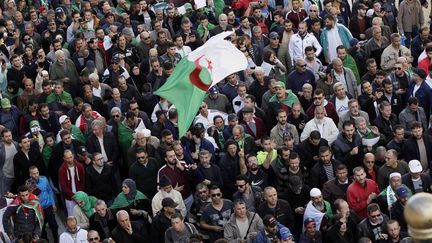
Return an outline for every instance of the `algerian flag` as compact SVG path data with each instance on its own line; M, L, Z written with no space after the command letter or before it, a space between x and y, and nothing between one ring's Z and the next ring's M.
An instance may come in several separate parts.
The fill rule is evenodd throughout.
M174 104L178 112L178 116L179 136L181 137L186 133L196 114L199 109L208 89L222 80L230 74L246 69L248 63L246 57L230 42L223 39L228 36L233 32L223 32L211 38L202 46L190 53L179 62L165 84L156 91L155 94L165 98L173 104Z

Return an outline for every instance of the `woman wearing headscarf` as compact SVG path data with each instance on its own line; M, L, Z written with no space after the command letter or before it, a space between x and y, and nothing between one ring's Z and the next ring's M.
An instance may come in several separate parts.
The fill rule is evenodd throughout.
M125 210L129 213L131 221L142 219L142 217L147 218L148 214L147 212L150 212L150 204L148 198L141 192L136 189L136 184L134 180L128 178L123 181L122 186L122 192L115 198L113 203L110 208L115 212L117 212L121 210Z
M94 209L95 203L96 205L97 198L93 196L88 196L86 192L79 191L74 194L73 199L76 203L73 210L73 215L77 219L77 223L80 227L84 229L88 229L90 224L90 220L89 222L90 217L94 214L95 210Z

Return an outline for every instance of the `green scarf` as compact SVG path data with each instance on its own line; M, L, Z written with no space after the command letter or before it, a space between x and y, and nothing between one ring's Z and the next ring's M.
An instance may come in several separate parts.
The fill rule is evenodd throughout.
M88 196L85 192L79 191L74 194L73 198L77 203L80 202L84 202L84 204L81 208L81 209L86 215L89 219L94 213L94 207L96 203L97 199L96 197L92 196Z
M136 193L136 195L134 199L129 200L123 192L119 193L119 194L115 199L113 203L110 208L113 209L119 209L127 207L135 202L139 200L147 200L147 197L141 192L137 190Z

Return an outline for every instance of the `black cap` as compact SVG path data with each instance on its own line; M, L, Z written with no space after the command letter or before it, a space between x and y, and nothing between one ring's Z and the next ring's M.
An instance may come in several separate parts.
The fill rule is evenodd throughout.
M265 226L274 227L278 224L278 223L274 216L270 215L266 215L266 217L265 215L263 219L263 223Z
M167 197L163 199L161 203L162 205L162 207L166 207L175 208L179 205L172 199L173 198Z
M82 155L82 156L87 155L87 149L83 146L79 146L77 149L77 154Z

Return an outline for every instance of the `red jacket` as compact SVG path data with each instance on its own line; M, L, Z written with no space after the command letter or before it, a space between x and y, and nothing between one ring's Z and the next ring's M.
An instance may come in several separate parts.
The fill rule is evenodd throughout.
M423 70L427 73L426 74L428 73L428 69L431 62L429 58L429 57L426 56L426 57L419 61L418 66L418 68Z
M360 183L356 182L358 181L353 181L349 186L347 190L347 201L351 209L355 211L361 219L363 219L367 217L367 199L370 194L374 192L378 195L379 194L379 190L377 185L373 180L367 179L366 179L364 188Z
M59 182L61 190L64 194L66 200L71 200L74 194L74 192L72 192L72 180L70 172L68 169L68 165L64 161L59 170ZM75 179L75 183L76 191L84 191L85 189L85 173L83 165L82 165L74 160Z

